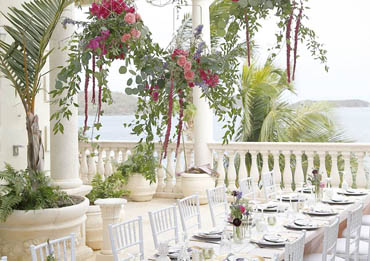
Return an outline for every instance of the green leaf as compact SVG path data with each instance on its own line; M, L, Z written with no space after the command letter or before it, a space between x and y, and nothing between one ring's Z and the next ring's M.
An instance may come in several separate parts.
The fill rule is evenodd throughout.
M126 88L125 91L126 94L128 95L132 95L132 89L130 88Z
M142 83L142 79L140 75L137 75L136 78L136 84L138 84Z
M136 75L136 72L132 70L129 70L129 71L132 75Z
M119 69L119 73L122 74L128 73L127 72L127 68L125 66L121 66Z
M63 86L62 82L58 80L57 79L55 86L56 89L61 89Z
M127 82L127 85L130 86L131 86L133 82L132 78L129 78Z

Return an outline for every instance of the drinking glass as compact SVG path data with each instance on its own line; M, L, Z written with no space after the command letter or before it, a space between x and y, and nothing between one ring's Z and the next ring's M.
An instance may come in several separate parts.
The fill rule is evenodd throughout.
M274 228L277 222L277 219L275 215L269 215L267 218L267 222L270 227L270 230L273 231L274 231Z

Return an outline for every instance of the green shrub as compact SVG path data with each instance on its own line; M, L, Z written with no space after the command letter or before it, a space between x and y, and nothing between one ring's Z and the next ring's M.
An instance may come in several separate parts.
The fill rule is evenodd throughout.
M116 173L115 173L104 180L100 174L98 174L94 177L92 181L92 185L93 189L91 191L86 197L90 200L90 204L93 205L95 201L96 200L100 198L102 199L107 198L120 198L129 194L130 193L126 190L122 189L122 185L123 186L125 182L122 177L122 176Z
M133 174L136 173L140 174L144 176L146 180L148 180L152 183L156 182L156 169L158 165L158 161L154 154L154 147L146 145L139 144L125 162L121 163L117 168L117 172L121 174L123 179L127 182L128 178Z
M0 220L5 222L8 216L15 210L32 210L70 206L77 203L73 198L69 196L64 192L59 190L59 188L51 186L51 180L43 172L30 170L29 169L17 171L8 164L6 164L4 171L0 171L0 179L2 183L0 185Z

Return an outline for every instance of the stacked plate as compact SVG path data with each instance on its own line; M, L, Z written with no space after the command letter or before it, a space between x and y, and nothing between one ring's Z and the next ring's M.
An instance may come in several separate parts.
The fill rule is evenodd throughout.
M284 247L285 245L288 241L288 239L279 234L266 234L259 240L255 240L254 242L261 247Z
M262 204L258 205L257 209L260 211L267 212L276 212L278 208L278 205L275 203L269 203L265 204Z
M331 209L325 208L311 208L311 209L303 211L303 213L313 216L328 216L337 215L338 213Z
M294 193L293 194L283 195L281 196L281 200L284 201L289 202L293 202L304 201L305 199L302 195Z
M369 194L365 191L356 189L346 189L348 190L343 190L336 192L339 194L340 194L348 196L363 196Z
M221 239L222 232L216 231L212 231L208 232L201 232L193 236L194 239L199 240L206 242L214 243L218 243L222 240Z
M293 221L292 222L285 225L284 226L289 229L300 230L315 230L319 228L319 227L317 224L313 223L311 219L297 219Z
M344 197L333 197L329 200L322 200L323 203L325 203L333 205L345 205L352 204L355 202L352 200L348 199Z

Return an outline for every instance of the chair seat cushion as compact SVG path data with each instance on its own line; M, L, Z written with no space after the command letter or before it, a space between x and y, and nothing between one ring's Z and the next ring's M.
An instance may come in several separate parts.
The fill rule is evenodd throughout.
M370 215L363 215L362 220L362 225L369 226L370 226Z
M369 234L370 230L370 226L362 226L361 228L360 235L360 239L366 241L368 241L370 237ZM344 229L342 235L344 236L342 237L347 237L348 230L346 229L348 228Z
M322 254L318 253L313 253L315 254L311 254L304 256L304 257L303 261L322 261ZM335 257L335 261L345 261L345 259L339 257Z
M346 239L344 238L339 238L337 241L337 255L343 256L345 253ZM362 259L361 256L366 256L367 259L368 253L368 243L363 241L360 241L359 246L359 254L361 259ZM350 252L352 253L354 250L354 245L353 243L350 247Z

